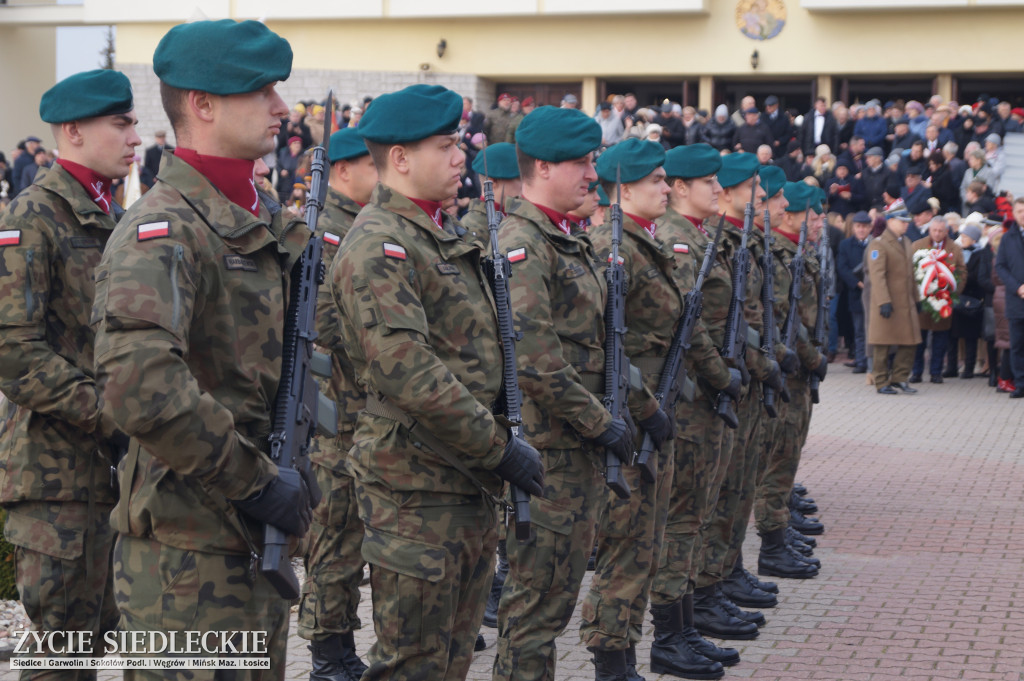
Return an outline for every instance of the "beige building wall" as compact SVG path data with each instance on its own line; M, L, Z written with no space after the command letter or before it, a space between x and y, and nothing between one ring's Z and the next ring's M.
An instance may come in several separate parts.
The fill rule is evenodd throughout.
M10 153L19 141L32 134L42 139L45 147L50 148L54 142L48 126L40 120L38 107L42 94L54 84L56 69L55 29L51 28L16 26L8 26L0 23L0 65L0 91L3 95L0 111L0 148L7 156L10 164Z

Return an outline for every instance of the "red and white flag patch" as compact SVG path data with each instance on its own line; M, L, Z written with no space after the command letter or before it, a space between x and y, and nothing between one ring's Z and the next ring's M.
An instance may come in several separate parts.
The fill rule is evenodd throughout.
M406 249L404 247L394 244L385 242L383 245L383 251L385 256L388 257L403 260L407 259Z
M673 247L674 252L679 253L685 253L683 254L689 253L689 248L688 244L682 243L675 243Z
M8 230L6 231L0 231L0 246L18 245L20 242L20 238L21 230Z
M522 261L526 259L527 255L525 247L520 248L508 251L507 258L510 263L514 263Z
M324 241L332 245L336 246L340 244L341 238L339 235L328 232L324 232L323 237Z
M140 241L156 238L167 237L169 234L169 224L166 220L160 222L148 223L137 226L137 240Z

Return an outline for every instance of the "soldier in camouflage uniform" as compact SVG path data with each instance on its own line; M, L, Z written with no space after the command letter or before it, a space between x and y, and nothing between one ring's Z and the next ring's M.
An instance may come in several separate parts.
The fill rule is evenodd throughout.
M294 468L278 468L268 456L271 410L281 372L282 336L290 273L310 234L299 220L286 222L279 206L262 202L253 184L254 162L273 148L275 131L288 108L273 86L290 74L292 55L290 44L258 22L223 20L178 25L165 34L154 53L154 67L179 147L164 154L156 185L127 211L107 245L96 273L97 289L91 322L96 326L96 372L106 412L132 439L119 468L120 499L111 520L119 536L114 549L114 589L121 615L119 626L125 632L265 631L270 670L236 673L238 679L284 679L289 603L255 568L254 557L261 553L264 523L291 534L291 554L300 553L299 539L307 532L313 511L306 483ZM170 678L162 672L125 671L125 678ZM218 672L194 670L173 678L214 679Z
M77 74L58 83L42 96L40 117L52 126L60 158L50 169L43 169L0 216L0 389L7 398L0 440L0 499L7 511L5 536L15 547L16 582L22 603L36 632L89 631L97 642L117 625L117 614L109 568L114 535L108 517L117 497L109 472L126 438L102 414L93 371L94 336L87 320L94 292L93 273L121 210L111 199L111 179L125 176L138 143L131 85L120 72L100 70ZM22 672L21 678L95 679L95 672Z
M462 97L440 86L417 85L377 98L359 126L382 179L352 226L332 267L333 296L340 312L342 336L359 381L367 386L367 406L358 416L350 464L357 480L356 491L365 531L361 552L370 565L376 640L368 655L370 666L362 679L463 679L467 673L493 573L498 517L494 499L505 479L536 495L542 491L543 472L537 452L496 420L490 409L500 390L502 357L493 300L483 273L479 248L461 239L462 228L442 210L441 202L455 194L464 160L455 131L461 115Z
M503 219L508 200L519 197L521 192L521 184L514 144L501 142L487 146L477 154L472 163L472 169L479 175L481 188L487 179L492 180L496 215L499 222ZM487 221L486 207L482 197L470 199L468 210L459 221L466 232L465 239L479 245L484 255L490 255L491 247Z
M693 626L693 590L701 564L702 530L716 504L724 453L728 454L732 439L727 439L724 422L715 414L715 399L721 388L738 400L740 393L740 372L727 367L716 351L723 346L726 319L732 292L730 265L732 243L723 238L703 287L703 313L695 331L687 361L689 375L697 378L698 389L692 403L682 401L676 406L675 463L674 485L663 551L650 596L655 638L652 647L652 669L663 668L673 675L698 678L712 678L722 673L721 666L740 662L736 649L721 648L702 638ZM659 237L672 247L676 263L675 276L682 291L691 289L705 252L713 238L721 188L715 175L721 166L721 155L707 144L680 146L667 152L665 168L670 190L669 207L657 224Z
M807 327L813 328L817 297L811 270L806 261L796 313L798 317L795 351L799 359L797 368L787 375L786 383L790 398L771 425L772 435L765 438L764 462L761 468L754 510L758 534L763 538L757 569L763 574L792 578L807 578L815 576L819 570L816 565L788 546L784 533L789 524L788 502L794 482L800 451L798 439L804 423L809 420L810 405L809 374L815 370L821 377L828 361L810 342ZM797 252L801 223L811 199L812 188L803 183L785 183L783 193L789 204L780 221L773 222L778 231L774 243L774 255L778 264L776 295L778 320L784 321L790 312L789 293L792 281L791 263Z
M600 185L599 181L593 181L590 186L588 193L582 205L578 208L568 212L567 215L575 222L581 231L588 232L592 224L593 217L597 212L599 208L600 196L599 189Z
M516 119L516 115L511 112L513 97L507 93L501 93L498 98L496 107L488 110L485 114L483 126L483 131L489 144L494 143L513 142Z
M766 357L753 339L747 344L745 360L751 379L736 406L739 425L733 436L732 448L715 509L711 516L705 545L706 557L694 593L695 626L701 633L727 639L748 640L758 637L758 623L764 623L763 614L743 612L721 593L719 583L731 573L739 555L753 501L758 457L762 443L761 428L762 416L761 397L763 384L767 383L777 389L782 387L781 371L774 357ZM729 237L734 248L740 246L746 206L753 196L755 214L761 210L765 193L757 179L758 161L753 154L739 153L725 156L718 177L723 190L722 201L727 224L722 238ZM758 262L763 246L760 230L753 229L747 240L752 263L748 277L744 316L755 337L760 337L763 322L761 301L762 275Z
M330 279L325 279L318 292L317 305L318 344L331 350L332 364L331 379L322 383L324 394L336 403L338 414L338 434L334 439L318 436L310 455L313 469L324 498L315 510L298 619L298 635L311 641L312 663L311 681L357 681L366 668L356 654L353 633L361 624L357 614L364 563L360 551L364 530L358 511L353 478L347 462L356 420L366 401L365 391L357 382L353 368L340 337L338 313L331 294ZM329 266L361 207L367 203L378 179L373 160L356 128L346 128L331 135L329 142L330 177L324 209L319 218L318 227L323 233L323 262Z
M616 190L616 178L621 179L622 232L618 255L625 277L625 322L624 351L640 371L649 394L641 393L631 398L630 410L641 426L633 445L638 450L646 432L658 450L654 454L655 482L644 482L639 466L625 467L621 474L633 492L625 500L607 490L598 533L595 575L582 606L581 641L593 652L597 679L624 679L636 675L636 645L640 640L651 586L660 559L674 471L673 421L653 398L676 323L683 311L683 294L674 276L675 261L670 247L657 237L655 220L665 213L669 189L665 181L664 149L654 142L630 138L605 151L597 163L598 174L608 194ZM592 236L601 263L611 263L613 227L610 221L593 231Z
M512 201L500 233L501 247L512 264L510 287L516 327L523 337L517 345L524 435L541 450L546 472L545 494L531 499L532 536L524 541L508 536L509 573L498 609L499 636L493 677L494 681L555 679L555 641L571 617L592 548L599 510L605 496L601 467L606 446L627 463L632 451L631 427L621 418L613 418L601 403L604 334L603 315L606 287L589 238L564 214L581 204L595 175L591 152L601 144L599 125L580 111L541 106L525 118L517 131L517 147L523 182L523 199Z

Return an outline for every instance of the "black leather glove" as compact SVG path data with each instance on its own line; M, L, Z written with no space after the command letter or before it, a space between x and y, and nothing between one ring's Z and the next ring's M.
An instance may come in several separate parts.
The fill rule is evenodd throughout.
M635 425L631 428L623 418L617 417L612 420L607 429L594 439L594 443L610 451L622 462L627 465L631 464L634 450L633 443L635 435Z
M724 388L720 392L724 393L730 397L733 401L738 401L740 398L743 382L741 373L738 369L730 368L728 370L730 374L730 383Z
M922 310L922 304L920 301L916 301L915 304L916 309L919 314Z
M779 362L781 370L788 375L794 374L799 368L799 360L795 351L787 347L786 350L781 361Z
M774 360L768 360L770 364L769 372L764 381L765 384L777 392L781 390L784 384L782 373L779 364Z
M660 449L661 445L666 441L672 438L674 433L674 424L673 419L668 416L663 409L658 408L650 417L640 420L639 424L645 433L650 435L656 447Z
M886 319L890 318L892 314L893 308L891 303L885 303L880 306L880 313L882 317Z
M289 467L281 467L277 477L260 490L246 499L233 502L238 509L253 519L272 525L292 536L301 537L308 531L312 518L312 506L308 487L298 471Z
M828 361L826 356L820 353L819 354L819 364L812 372L818 377L819 381L823 381L826 377L828 366Z
M544 473L543 466L538 451L524 440L510 435L509 439L505 447L503 457L493 472L503 479L534 496L541 496L543 492Z

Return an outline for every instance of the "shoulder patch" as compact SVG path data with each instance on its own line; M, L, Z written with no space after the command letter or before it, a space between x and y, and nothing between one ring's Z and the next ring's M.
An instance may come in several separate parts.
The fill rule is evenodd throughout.
M386 257L402 260L406 260L407 256L406 249L402 246L386 242L383 245L383 252Z
M325 231L323 235L323 240L327 243L336 246L340 244L341 238L339 235L329 232Z
M879 250L875 249L871 251L870 257L873 261L877 259L879 255Z
M514 263L518 262L523 261L527 258L527 253L525 247L512 250L507 253L507 259L510 263Z
M169 234L169 224L166 220L160 222L148 223L139 225L137 229L137 240L140 241L156 238L167 237Z
M675 243L673 246L673 251L677 253L689 253L689 248L688 244L682 243Z
M102 244L98 238L88 237L71 237L70 241L72 248L101 248Z
M617 260L617 264L622 265L624 264L624 260L623 256L619 255ZM612 261L612 255L613 254L609 253L607 260L610 264Z
M436 266L440 274L445 275L459 275L459 270L457 266L451 263L443 262L437 262Z
M18 245L20 241L21 230L9 230L5 231L0 231L0 246Z
M257 272L258 268L255 260L253 259L237 255L224 254L225 267L229 270L239 270L251 272Z

